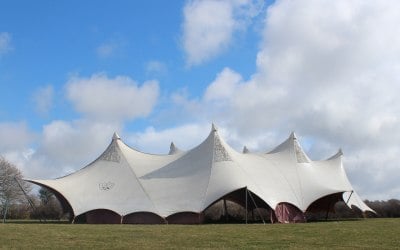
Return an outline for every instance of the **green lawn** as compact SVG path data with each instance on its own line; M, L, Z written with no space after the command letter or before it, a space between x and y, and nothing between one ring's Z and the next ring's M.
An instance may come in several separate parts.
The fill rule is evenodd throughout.
M19 248L81 248L104 249L117 248L121 249L146 248L158 249L163 248L224 248L237 249L250 248L277 249L281 248L310 249L334 248L345 249L393 249L400 248L400 219L366 219L350 221L336 221L300 224L250 224L178 225L101 225L46 223L11 222L4 224L0 224L0 249Z

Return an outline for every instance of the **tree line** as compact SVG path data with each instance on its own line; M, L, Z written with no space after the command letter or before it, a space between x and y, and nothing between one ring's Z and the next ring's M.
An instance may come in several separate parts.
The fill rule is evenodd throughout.
M32 185L29 183L23 180L23 176L20 170L13 164L8 161L4 157L0 156L0 214L3 224L8 219L59 219L63 218L62 209L60 204L52 192L42 187L37 194L32 194Z
M54 194L49 190L41 187L38 192L33 193L31 184L23 180L22 172L13 164L8 161L4 157L0 156L0 216L4 223L8 219L27 219L56 220L67 219L69 215L63 213L63 209ZM363 213L354 206L352 210L343 202L336 202L333 212L307 213L306 214L308 220L340 219L351 218L374 217L390 217L388 218L400 217L400 200L395 199L391 199L386 201L378 200L374 201L364 200L365 203L377 213ZM271 212L267 209L256 209L247 213L243 207L233 202L229 201L225 204L221 201L216 203L205 211L205 217L207 222L241 222L246 218L250 221L255 221L268 220Z

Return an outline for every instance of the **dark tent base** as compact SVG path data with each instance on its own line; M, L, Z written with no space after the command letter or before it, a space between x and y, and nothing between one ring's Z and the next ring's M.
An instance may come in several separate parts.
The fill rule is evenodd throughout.
M72 222L73 223L77 223L98 224L121 224L121 216L118 214L112 211L104 209L96 209L98 210L93 210L80 215L76 217L75 218Z
M203 213L183 212L181 213L179 213L168 216L166 219L169 225L170 224L203 224L204 220L204 216Z
M189 212L184 212L173 214L165 218L151 212L138 212L122 216L110 210L104 209L99 209L90 211L75 217L71 223L106 224L192 224L217 223L303 223L310 219L309 214L319 214L323 213L327 220L329 213L335 213L335 204L342 202L344 204L342 197L342 193L336 193L320 198L310 205L305 213L295 206L287 202L279 203L273 210L258 196L245 188L241 188L226 195L217 200L201 213ZM210 220L210 214L219 219ZM357 210L355 207L351 209L349 210Z
M199 213L187 212L179 213L169 216L165 219L153 213L149 212L139 212L130 214L123 217L116 213L112 211L104 209L100 209L96 210L93 210L80 215L75 218L71 223L104 224L204 224L204 217L203 213Z
M166 222L163 218L153 213L147 212L136 212L138 213L134 213L124 216L122 222L124 224L165 224Z

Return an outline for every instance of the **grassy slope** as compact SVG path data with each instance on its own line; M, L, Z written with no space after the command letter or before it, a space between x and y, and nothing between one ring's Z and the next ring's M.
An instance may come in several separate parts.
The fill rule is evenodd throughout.
M400 247L400 219L365 219L367 220L294 224L270 224L264 225L260 224L246 225L242 224L208 225L196 225L192 226L184 225L88 225L17 223L0 224L0 249L19 248L99 248L107 249L114 248L228 248L284 248L317 249L326 248L392 249Z

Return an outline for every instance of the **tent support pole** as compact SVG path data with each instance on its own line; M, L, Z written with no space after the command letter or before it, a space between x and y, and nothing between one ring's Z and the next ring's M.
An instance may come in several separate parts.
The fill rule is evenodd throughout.
M8 210L8 199L6 199L5 204L3 211L4 215L3 213L3 223L7 222L6 221L6 218Z
M328 207L326 215L326 221L327 221L329 217L329 213L332 207L333 204L334 206L335 202L330 201L328 204Z
M254 199L250 191L249 194L249 195L256 209L259 214L261 219L262 219L264 225L265 224L266 224L264 219ZM246 188L246 194L247 192L247 186Z
M34 208L33 202L32 202L27 194L20 183L16 177L14 177L14 179L21 190L26 198L29 204L32 208L33 210Z
M223 200L224 212L225 221L228 222L228 212L227 205L225 197Z
M246 225L248 222L248 217L247 219L248 215L248 208L247 195L248 189L247 191L247 187L246 185L245 192L245 211L246 209L245 214L246 212L245 217Z
M21 184L18 180L17 177L14 177L14 179L21 190L22 191L30 206L34 212L37 212L33 202L29 197L25 190L24 189ZM41 212L40 214L41 216L39 217L39 221L42 222L42 218L45 222L46 221L45 217L44 219Z
M346 202L346 205L348 203L354 191L352 190L350 195L349 196L349 197Z
M325 220L327 221L328 220L330 207L331 206L329 202L328 208L326 214Z

